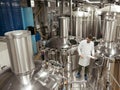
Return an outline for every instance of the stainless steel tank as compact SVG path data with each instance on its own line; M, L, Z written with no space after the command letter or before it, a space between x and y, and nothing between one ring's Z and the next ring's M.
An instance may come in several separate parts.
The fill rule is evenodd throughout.
M61 16L63 17L59 17L59 28L60 36L56 37L54 37L48 40L46 44L46 47L53 49L59 49L59 50L63 48L68 48L69 47L68 43L68 39L69 27L70 23L69 25L70 21L69 17L67 17Z
M100 14L98 10L98 7L93 5L88 5L90 4L86 5L88 4L84 4L79 7L80 9L81 10L77 9L77 11L73 11L73 29L72 33L74 37L75 36L77 35L75 34L79 34L76 36L81 36L79 37L81 38L85 38L90 34L97 38L101 38L101 18Z
M5 34L7 41L9 53L10 54L10 58L12 69L13 72L18 75L19 74L30 73L35 67L33 63L33 53L32 48L31 37L31 33L29 31L25 30L19 30L17 31L13 31L5 33Z
M78 45L72 45L74 46L70 46L72 47L68 49L67 52L70 56L71 62L71 69L72 71L76 71L78 69L79 65L78 63L79 59L78 50L77 52Z
M104 17L103 26L103 36L105 41L108 42L114 42L117 38L117 13L111 13L107 12Z
M79 11L79 8L78 10L73 12L73 23L72 36L75 36L77 40L79 37L81 39L87 37L85 35L87 32L87 27L88 27L87 23L87 19L89 14L85 12L81 11ZM84 35L84 33L85 33L85 34Z
M107 4L106 6L100 9L102 17L101 20L102 18L102 24L103 22L102 27L102 34L105 41L109 42L113 41L114 42L119 39L119 33L120 21L119 23L120 19L120 6L119 5L111 4Z
M69 27L70 23L69 25L70 21L69 17L65 17L61 16L63 17L59 17L59 23L60 33L60 37L63 38L68 38Z

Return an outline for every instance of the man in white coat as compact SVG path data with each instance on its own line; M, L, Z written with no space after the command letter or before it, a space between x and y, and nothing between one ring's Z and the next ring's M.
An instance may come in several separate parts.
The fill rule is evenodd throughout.
M90 59L93 55L94 56L95 53L94 48L94 42L92 41L92 37L90 34L86 39L81 41L78 47L78 53L80 57L79 60L79 64L78 62L79 66L80 64L78 72L76 77L79 78L80 77L80 73L82 69L82 67L85 67L85 80L87 80L88 67L90 63Z

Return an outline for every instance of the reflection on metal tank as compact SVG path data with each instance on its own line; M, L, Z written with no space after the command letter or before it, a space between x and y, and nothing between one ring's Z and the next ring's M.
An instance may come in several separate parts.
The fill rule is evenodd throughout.
M69 47L68 43L68 39L69 27L70 23L69 25L70 21L69 17L67 17L61 16L63 17L59 17L59 24L60 32L59 30L60 34L60 38L58 35L58 37L54 37L48 40L46 44L46 47L56 49L68 48Z
M60 37L63 38L68 38L69 26L70 25L69 22L70 22L69 17L59 17L59 21L60 33Z
M111 43L104 42L102 43L101 43L97 46L96 47L96 53L100 54L101 55L105 55L107 57L114 57L118 56L120 52L119 47L115 42L109 42Z
M75 10L73 13L73 24L72 35L76 37L77 39L80 38L80 39L85 38L85 35L87 33L87 27L88 27L87 23L88 13L81 11L80 12L78 8L76 12ZM84 33L85 33L85 34L84 34Z
M102 13L101 12L102 18L102 23L103 21L102 28L102 33L105 40L105 41L109 42L114 41L112 42L119 40L120 34L119 36L120 30L119 32L120 24L120 6L119 5L111 4L107 4L106 6L100 9L100 10Z
M65 38L53 37L55 38L51 38L51 39L47 41L46 46L46 47L55 49L59 49L59 50L63 48L69 48L68 40L69 39Z
M73 11L73 26L72 35L77 37L78 36L81 38L86 38L86 36L88 36L90 34L97 38L100 38L101 36L101 18L99 10L98 12L98 7L91 5L83 5L79 8L82 10L77 9L77 11Z
M0 80L1 81L0 84L0 90L49 90L49 89L45 87L40 83L32 78L31 79L31 83L27 85L25 85L21 84L21 82L15 74L9 69L5 70L4 69L2 73L0 73ZM39 64L40 68L42 66L40 64L42 63L36 63Z
M103 26L103 34L104 40L108 42L112 42L113 41L114 42L117 38L117 32L116 34L117 30L117 13L111 13L107 12L104 17Z
M8 48L10 56L11 63L12 69L12 70L15 74L19 74L30 73L35 68L33 62L32 57L33 59L33 54L31 40L31 36L30 32L26 30L27 31L23 30L19 30L17 31L13 31L5 33L5 35L7 39Z

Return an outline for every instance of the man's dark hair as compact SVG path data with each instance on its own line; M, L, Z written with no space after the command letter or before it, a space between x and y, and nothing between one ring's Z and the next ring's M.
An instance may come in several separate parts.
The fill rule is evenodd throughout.
M93 39L92 35L88 35L88 38L92 40Z

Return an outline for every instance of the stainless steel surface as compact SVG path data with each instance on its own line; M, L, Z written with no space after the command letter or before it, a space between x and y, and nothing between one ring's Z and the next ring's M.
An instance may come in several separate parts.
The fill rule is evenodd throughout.
M11 56L12 72L7 70L3 72L2 73L0 76L0 81L3 81L0 84L0 89L3 90L41 90L58 90L57 88L59 87L61 82L62 82L62 78L63 78L61 73L60 70L62 66L58 65L55 61L55 64L54 64L50 62L46 62L40 63L36 62L34 65L33 61L32 56L33 58L32 48L31 35L29 31L24 30L20 30L18 31L13 31L5 33L8 45L9 52Z
M45 50L45 55L46 59L44 60L52 60L58 62L63 66L66 66L67 62L68 55L67 50L68 49L59 49L61 50L53 49L49 49Z
M19 74L23 74L27 73L32 72L35 67L34 66L33 61L32 57L33 59L33 53L32 49L31 36L30 32L26 30L19 30L17 31L13 31L5 33L5 34L7 41L9 53L10 54L10 58L12 69L13 72L18 75Z
M69 17L59 17L59 21L60 33L60 37L63 38L68 38L68 35L70 23Z
M23 82L21 81L20 81L14 73L9 69L5 70L1 75L0 73L0 90L51 90L45 87L40 83L33 78L34 76L31 78L31 83L30 83L27 85L24 84L24 85L19 82ZM36 63L39 64L39 65L39 67L41 63ZM38 66L36 67L37 69L38 67Z
M36 73L35 78L35 80L39 81L42 85L53 90L55 90L53 89L58 90L56 89L55 88L60 86L60 82L61 83L63 78L62 73L62 65L56 61L52 60L49 60L49 62L44 62L42 63L42 67L40 71Z
M68 41L68 39L67 38L63 38L56 37L52 38L49 40L48 41L46 44L46 48L47 47L51 48L56 49L69 48Z
M99 16L98 7L93 5L86 5L84 4L80 6L77 10L78 11L73 11L73 28L72 35L79 39L84 38L90 34L97 38L100 38L101 30L101 16Z
M72 35L72 27L73 23L72 25L72 18L73 20L72 15L72 5L73 7L72 2L74 0L69 0L70 8L69 7L70 15L70 35Z
M72 34L74 37L75 35L77 39L80 38L81 39L87 37L85 36L84 36L83 32L86 31L84 32L88 31L86 29L87 25L87 21L88 13L81 11L79 11L79 8L78 10L73 12L73 25Z
M112 12L119 13L120 11L120 6L118 5L112 4L108 4L108 5L100 9L101 12Z
M108 42L115 41L117 38L116 31L117 33L116 29L117 31L117 13L108 13L110 12L106 13L106 14L104 18L103 31L104 36L103 34L103 36L105 41Z
M120 50L117 44L118 43L113 42L109 43L106 42L106 43L99 44L96 48L96 54L103 55L105 55L107 57L114 57L119 56Z
M71 67L72 71L74 71L78 69L79 65L78 66L79 56L77 50L77 46L79 45L73 45L75 46L71 46L71 48L66 51L70 54L71 62Z
M102 73L101 71L102 77L99 79L101 79L100 83L104 83L102 84L102 88L103 88L107 90L119 90L120 87L119 82L119 78L118 80L119 75L118 71L119 73L118 69L119 70L118 66L119 64L119 60L115 58L103 58L105 59L104 62L104 66L102 68ZM117 73L118 77L116 75Z

